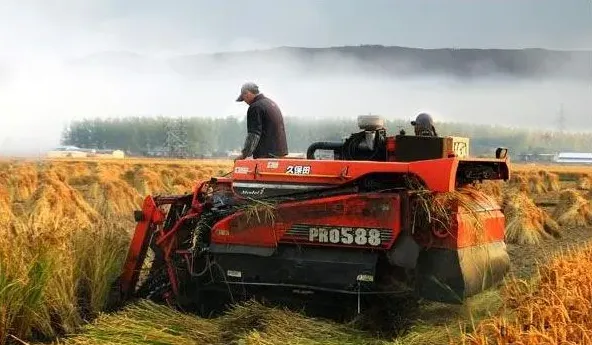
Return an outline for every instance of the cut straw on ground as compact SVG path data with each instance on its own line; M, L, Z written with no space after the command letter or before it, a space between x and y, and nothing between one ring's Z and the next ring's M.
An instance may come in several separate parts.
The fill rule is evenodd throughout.
M503 208L506 219L506 240L511 243L534 245L539 243L542 239L560 236L560 228L555 220L546 212L538 207L530 197L524 192L515 190L506 194Z
M577 227L577 226L584 227L592 224L592 207L589 200L580 195L575 189L569 189L562 192L559 197L559 201L554 211L553 217L557 220L559 224L566 226Z

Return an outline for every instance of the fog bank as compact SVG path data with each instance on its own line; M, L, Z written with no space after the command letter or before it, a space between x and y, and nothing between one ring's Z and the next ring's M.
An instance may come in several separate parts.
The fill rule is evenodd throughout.
M379 114L385 117L412 119L418 112L425 111L432 113L437 121L447 121L516 126L532 128L557 128L559 109L563 105L566 130L592 130L592 87L581 82L550 80L533 80L504 77L490 77L463 81L452 77L430 76L406 78L384 77L362 73L326 74L305 73L282 75L277 67L279 78L269 74L260 77L249 71L248 66L229 66L212 72L206 77L184 76L163 66L139 73L117 67L92 64L82 67L63 64L46 65L11 70L0 84L0 112L2 119L0 130L0 153L5 154L37 154L58 145L61 132L69 121L83 118L133 116L189 116L212 117L235 116L241 118L246 114L247 105L234 102L243 81L253 80L259 84L262 92L277 101L286 117L318 118L354 117L361 114ZM227 74L228 69L233 69L232 75Z

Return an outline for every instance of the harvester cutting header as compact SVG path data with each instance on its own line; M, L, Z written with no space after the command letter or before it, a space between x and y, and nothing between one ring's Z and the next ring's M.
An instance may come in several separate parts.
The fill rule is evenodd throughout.
M219 177L200 182L191 194L146 197L141 211L135 213L137 225L120 283L125 298L144 297L167 301L204 313L224 303L255 297L301 306L319 303L342 305L349 299L359 312L376 295L411 293L422 298L449 303L458 303L500 282L509 269L509 259L504 241L505 221L499 205L494 200L470 187L485 180L509 180L509 165L506 149L498 148L492 158L469 158L469 138L437 136L435 129L423 131L420 117L415 124L417 135L389 135L382 119L376 116L359 116L358 123L360 130L342 142L314 142L308 147L306 159L266 158L236 160L231 177ZM149 250L153 253L148 274L141 274ZM332 153L332 159L316 159L316 153L322 150Z

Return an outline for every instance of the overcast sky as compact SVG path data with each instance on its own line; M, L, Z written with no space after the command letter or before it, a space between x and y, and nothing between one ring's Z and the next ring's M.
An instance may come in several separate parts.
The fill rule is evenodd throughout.
M61 130L67 120L91 116L116 116L146 114L192 115L205 114L211 116L244 114L246 106L232 102L244 76L223 80L216 85L189 84L170 75L157 80L122 74L111 79L99 73L82 75L63 70L64 60L104 51L129 51L159 57L182 54L292 46L317 47L368 44L376 44L431 48L453 47L466 48L516 48L533 47L557 49L592 49L592 0L408 0L250 0L168 0L0 0L0 151L23 142L38 148L56 144ZM360 89L368 93L368 97L358 97L354 105L343 99L344 91L334 91L310 79L287 84L280 81L263 81L262 89L273 95L291 116L310 112L306 105L323 108L329 114L355 109L410 116L420 107L435 108L443 112L446 120L486 122L504 121L510 124L528 125L527 117L536 118L538 108L521 117L510 114L475 119L468 103L461 110L457 104L462 103L459 92L437 83L417 86L413 94L401 85L386 85L369 80ZM482 106L488 102L503 103L509 108L526 107L559 107L558 102L565 101L565 110L588 115L592 108L585 89L571 90L568 99L560 98L562 91L552 86L535 85L519 89L484 89L482 94L469 87L471 101ZM312 96L324 93L320 100L304 102L300 99L307 92ZM439 84L449 95L435 89ZM551 123L551 114L541 122ZM333 109L330 102L340 106Z
M92 53L98 50L129 50L155 54L250 49L254 47L293 46L319 46L375 44L427 47L511 48L534 47L562 49L592 48L592 1L588 0L291 0L209 0L125 0L0 0L0 55L25 55L40 51L49 54L75 55Z

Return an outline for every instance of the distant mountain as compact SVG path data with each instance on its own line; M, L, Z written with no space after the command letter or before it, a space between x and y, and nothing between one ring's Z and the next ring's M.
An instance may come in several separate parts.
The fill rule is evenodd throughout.
M155 68L160 70L171 69L184 76L201 77L228 75L247 69L262 76L297 76L306 73L319 75L369 74L384 77L415 77L445 75L460 78L476 78L492 76L501 76L534 79L558 78L592 82L592 51L559 51L540 49L428 49L373 45L322 48L282 47L264 50L210 54L187 55L161 60L150 59L134 53L105 53L87 57L76 61L77 65L101 65L138 72L148 72Z
M161 60L148 57L137 53L124 51L106 51L85 56L81 58L75 59L68 61L68 66L78 69L90 69L108 72L128 72L146 74L144 73L167 72L172 72L172 70L166 61Z

